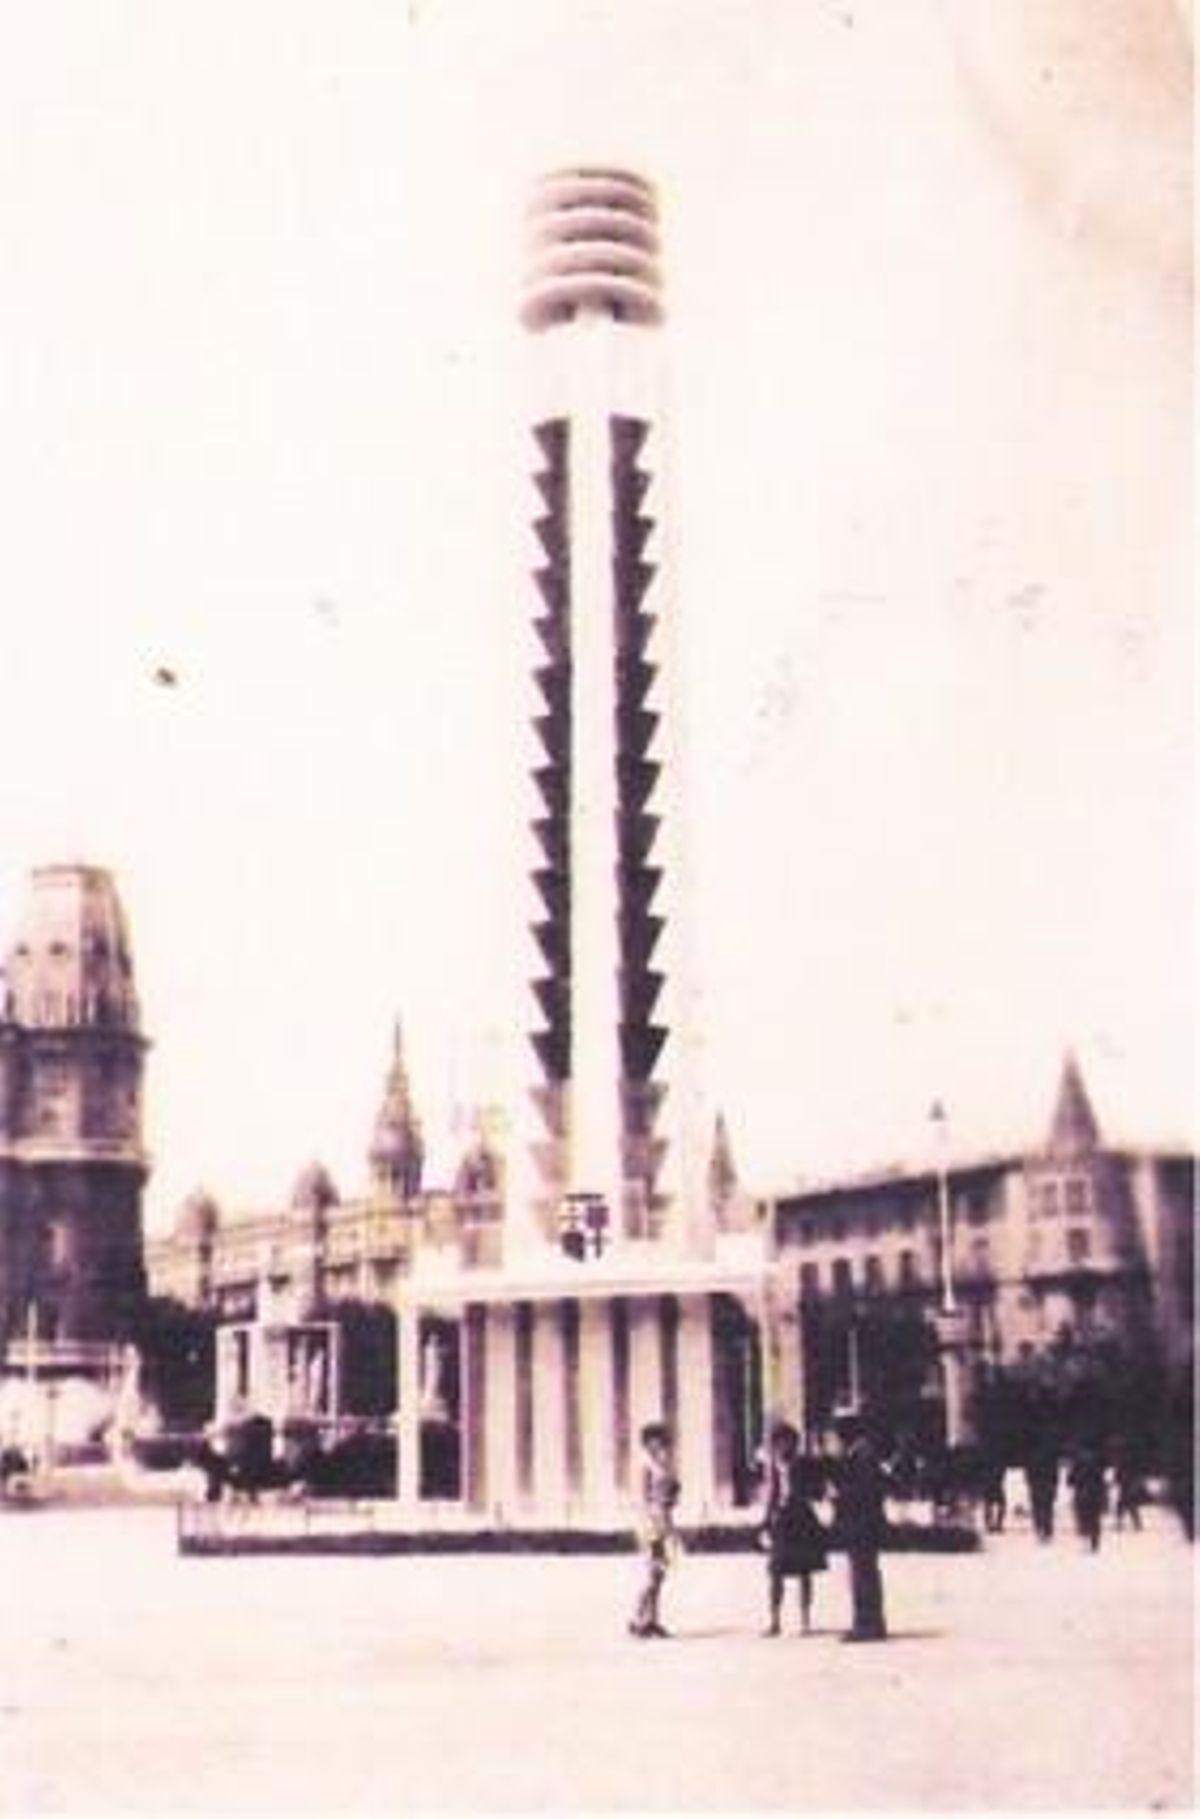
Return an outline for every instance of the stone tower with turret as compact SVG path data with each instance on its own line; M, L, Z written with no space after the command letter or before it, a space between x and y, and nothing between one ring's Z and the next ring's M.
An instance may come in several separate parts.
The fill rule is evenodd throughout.
M111 874L94 866L61 863L34 870L0 988L0 1338L16 1337L34 1326L40 1339L61 1342L116 1342L131 1334L145 1291L142 1242L142 1194L149 1167L142 1139L142 1090L147 1039L142 1035L127 921Z

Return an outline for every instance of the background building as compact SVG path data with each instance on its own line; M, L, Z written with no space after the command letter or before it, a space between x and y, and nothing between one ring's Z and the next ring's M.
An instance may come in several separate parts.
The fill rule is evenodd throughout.
M316 1160L302 1167L287 1202L273 1208L225 1211L211 1193L200 1188L180 1207L172 1233L147 1241L147 1264L153 1292L230 1321L249 1321L267 1314L301 1321L350 1302L392 1306L419 1250L450 1251L467 1267L498 1260L503 1208L504 1161L488 1129L494 1121L485 1110L477 1113L451 1182L433 1188L424 1182L424 1141L410 1086L399 1025L366 1158L368 1183L364 1191L344 1198L325 1166Z
M944 1290L940 1193L948 1194L950 1240L949 1277L965 1322L966 1359L977 1393L990 1372L1054 1352L1109 1356L1129 1377L1152 1367L1176 1378L1189 1367L1193 1337L1195 1164L1189 1155L1112 1148L1103 1139L1078 1063L1068 1055L1045 1139L1024 1153L947 1161L922 1173L884 1172L784 1194L768 1203L775 1249L802 1327L803 1401L806 1424L819 1431L840 1403L864 1401L891 1408L895 1422L937 1431L942 1391L933 1324Z
M0 1336L7 1344L10 1364L30 1338L55 1351L59 1366L98 1366L106 1351L134 1334L144 1296L141 1199L149 1165L142 1141L142 1084L147 1042L141 1031L128 927L113 879L105 870L79 863L41 866L32 875L15 939L7 954L0 1001Z

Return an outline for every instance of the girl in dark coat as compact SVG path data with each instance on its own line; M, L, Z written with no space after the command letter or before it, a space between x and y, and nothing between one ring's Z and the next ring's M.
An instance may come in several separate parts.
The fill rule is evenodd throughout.
M765 1634L772 1637L780 1635L785 1579L798 1578L803 1633L810 1633L814 1574L827 1568L826 1533L810 1502L805 1462L800 1453L798 1432L790 1426L782 1423L773 1428L768 1456L763 1538L768 1554L769 1624Z

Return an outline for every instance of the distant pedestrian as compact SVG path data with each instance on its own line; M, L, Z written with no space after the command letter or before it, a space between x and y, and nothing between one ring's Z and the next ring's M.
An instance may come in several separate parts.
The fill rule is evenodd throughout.
M842 1639L850 1643L886 1640L883 1585L879 1556L886 1532L884 1501L888 1482L861 1418L847 1416L837 1426L846 1448L839 1467L835 1491L837 1532L848 1556L852 1604L852 1624Z
M981 1448L979 1463L979 1478L985 1531L989 1533L1003 1533L1007 1513L1006 1476L1006 1460L998 1445L993 1442Z
M10 1435L0 1447L0 1499L10 1496L19 1497L28 1486L31 1472L30 1460L23 1446L15 1435Z
M639 1538L645 1576L629 1628L630 1634L643 1639L665 1637L668 1633L660 1621L660 1601L662 1588L678 1545L673 1513L681 1491L672 1460L670 1430L660 1422L644 1425L640 1434L642 1453Z
M193 1461L203 1474L205 1483L205 1501L212 1504L220 1501L224 1489L229 1480L229 1467L224 1430L215 1423L209 1423L193 1453Z
M985 1532L998 1534L1003 1532L1007 1515L1006 1469L1002 1461L989 1461L985 1464L982 1481L982 1504Z
M763 1538L768 1550L767 1564L769 1620L765 1635L776 1638L781 1632L781 1618L786 1578L798 1579L802 1630L807 1635L811 1630L814 1574L827 1568L827 1536L809 1498L808 1463L801 1454L797 1429L782 1422L773 1427L766 1467L767 1478L763 1528Z
M1053 1538L1059 1475L1059 1460L1056 1443L1042 1439L1036 1442L1029 1454L1025 1467L1031 1514L1036 1535L1040 1541L1047 1542Z
M1069 1480L1072 1490L1077 1531L1094 1552L1100 1547L1103 1515L1106 1505L1106 1477L1103 1456L1098 1448L1085 1442L1077 1448L1070 1463Z
M1114 1463L1115 1505L1115 1527L1121 1531L1127 1518L1133 1530L1142 1529L1141 1510L1147 1499L1146 1483L1140 1466L1129 1443L1123 1440L1118 1446Z

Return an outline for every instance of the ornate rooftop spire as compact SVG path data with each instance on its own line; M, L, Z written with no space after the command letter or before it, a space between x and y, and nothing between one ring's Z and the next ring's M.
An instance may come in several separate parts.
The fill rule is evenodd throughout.
M398 1017L394 1024L392 1058L369 1152L369 1162L372 1180L375 1186L403 1198L410 1198L420 1191L425 1151L420 1122L414 1109L404 1053L401 1023Z
M712 1146L708 1166L708 1184L710 1200L717 1219L736 1193L739 1183L724 1112L718 1112L715 1119Z

